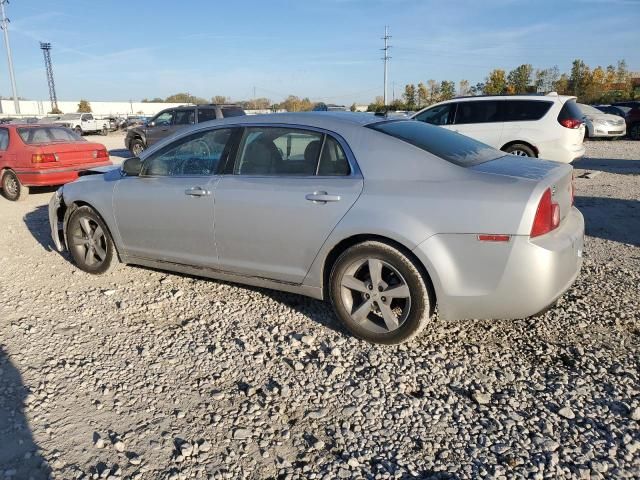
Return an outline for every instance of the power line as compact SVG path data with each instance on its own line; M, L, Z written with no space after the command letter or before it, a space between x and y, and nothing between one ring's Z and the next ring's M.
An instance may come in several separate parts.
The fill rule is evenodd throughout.
M14 72L11 52L9 39L8 28L9 19L6 17L5 10L5 3L9 3L8 0L0 0L0 13L1 17L0 22L1 23L0 27L3 30L8 62L10 77L15 108L15 113L20 115L20 107L18 98Z
M51 48L51 44L49 43L40 42L40 47L43 52L47 77L48 86L51 105L51 111L53 112L58 110L57 98L55 88L50 52Z
M388 44L388 39L392 38L388 33L388 26L385 26L385 34L382 38L384 41L384 47L383 49L384 55L382 59L384 63L384 86L383 99L384 105L387 105L387 87L388 65L388 61L392 58L388 55L388 51L391 47Z

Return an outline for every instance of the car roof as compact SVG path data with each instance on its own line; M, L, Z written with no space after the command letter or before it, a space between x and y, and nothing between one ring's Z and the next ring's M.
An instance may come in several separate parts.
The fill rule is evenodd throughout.
M313 126L319 128L331 129L337 125L348 127L364 126L389 120L384 117L377 117L373 114L338 111L310 111L308 112L278 113L251 115L232 117L209 121L218 124L275 124L279 123L283 124L302 125Z

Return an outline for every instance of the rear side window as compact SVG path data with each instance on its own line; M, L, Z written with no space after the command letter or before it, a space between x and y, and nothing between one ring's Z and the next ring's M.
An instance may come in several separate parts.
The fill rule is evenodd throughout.
M33 128L18 128L17 133L25 144L39 144L55 142L80 142L87 141L68 129L60 127L37 127Z
M175 112L174 123L176 125L190 125L195 123L195 109L190 109L186 110L178 110Z
M420 121L435 125L447 125L451 123L453 115L452 114L454 110L455 104L446 104L444 105L436 106L420 113L414 117L414 119Z
M199 108L198 111L198 123L201 123L206 121L215 120L216 118L216 113L214 108Z
M455 119L455 124L462 124L485 123L497 122L501 121L499 108L500 101L470 101L458 103Z
M552 105L552 102L547 101L525 100L507 100L502 102L503 104L503 121L507 122L516 121L535 121L540 119L548 112Z
M320 176L345 176L350 174L350 167L344 151L338 142L334 139L332 137L326 136L323 146L317 174Z
M243 109L239 107L222 107L221 110L222 114L224 118L231 117L242 116L246 115Z
M505 156L505 153L491 147L466 136L435 126L423 122L401 120L376 123L367 127L381 132L406 142L458 166L469 167Z

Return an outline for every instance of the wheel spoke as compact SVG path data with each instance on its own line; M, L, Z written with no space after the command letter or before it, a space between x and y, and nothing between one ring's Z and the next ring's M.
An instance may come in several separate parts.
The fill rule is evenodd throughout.
M98 243L103 235L103 231L99 225L98 225L92 235L94 242Z
M75 243L79 245L86 245L89 243L89 239L85 237L81 236L74 235L72 238L73 238L74 242Z
M350 275L344 275L341 282L342 286L352 290L365 293L368 292L367 287L364 282Z
M408 286L405 284L400 284L402 285L395 286L383 292L386 297L395 298L405 298L410 297L410 292Z
M91 237L91 228L88 217L82 217L79 221L81 227L87 237Z
M382 278L382 262L377 259L368 259L368 266L372 284L375 289L380 285Z
M356 322L360 323L366 319L371 310L372 304L373 303L371 299L366 299L351 315Z
M399 323L397 318L391 309L389 305L382 302L378 302L378 305L382 314L385 324L389 331L393 331L399 327Z
M100 246L96 244L94 247L95 251L95 254L101 262L103 260L106 258L106 251Z
M88 265L92 265L94 262L94 251L93 247L89 247L86 249L85 256L85 263Z

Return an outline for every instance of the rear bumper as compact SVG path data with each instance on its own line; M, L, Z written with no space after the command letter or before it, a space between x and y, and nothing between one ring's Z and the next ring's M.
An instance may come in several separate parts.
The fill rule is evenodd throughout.
M23 169L16 169L15 171L21 183L27 186L39 186L60 185L71 182L78 178L78 173L85 170L97 167L108 166L113 165L110 160L105 162L97 162L72 166L66 167L59 167Z
M551 233L535 239L525 236L513 236L509 242L479 242L475 235L465 234L435 235L418 246L414 252L424 263L432 277L437 298L439 315L446 319L489 318L499 319L522 318L535 315L557 300L574 283L582 264L584 221L582 215L576 208L572 208L560 227Z
M565 146L560 145L554 146L544 146L539 148L539 158L564 163L570 163L584 156L585 152L585 148L583 144L578 145L580 146L573 145Z

